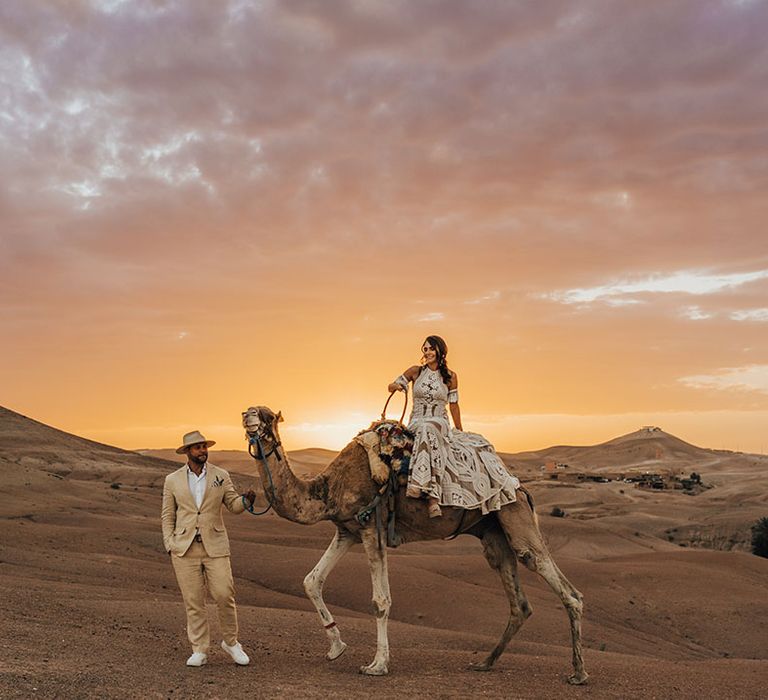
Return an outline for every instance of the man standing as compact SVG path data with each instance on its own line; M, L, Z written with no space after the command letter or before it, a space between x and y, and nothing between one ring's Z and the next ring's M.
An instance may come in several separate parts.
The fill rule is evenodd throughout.
M216 442L208 440L197 430L184 435L182 445L175 452L187 455L187 464L167 476L164 483L162 509L162 531L165 550L169 553L186 608L188 637L194 651L185 664L199 667L206 663L210 637L206 603L206 587L217 606L223 640L220 645L238 665L248 665L250 660L237 639L238 627L231 568L229 540L223 523L221 509L223 503L231 513L239 514L245 510L244 499L252 506L256 494L250 490L242 497L236 492L228 472L207 462L208 450Z

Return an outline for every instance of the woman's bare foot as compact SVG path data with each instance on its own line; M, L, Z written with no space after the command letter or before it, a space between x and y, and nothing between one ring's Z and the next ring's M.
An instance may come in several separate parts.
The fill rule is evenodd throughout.
M438 500L430 497L429 501L428 512L430 518L441 517L442 515L441 509Z

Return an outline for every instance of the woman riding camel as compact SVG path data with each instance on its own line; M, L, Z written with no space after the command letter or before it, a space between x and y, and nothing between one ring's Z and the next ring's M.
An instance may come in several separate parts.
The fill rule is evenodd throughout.
M457 374L448 368L446 361L447 345L439 336L429 335L422 346L423 366L412 366L387 386L390 392L398 390L407 392L409 383L413 382L413 405L408 428L415 436L407 492L408 496L416 498L428 497L430 518L441 516L441 505L470 509L481 509L483 513L498 510L506 504L516 500L515 490L520 486L519 480L508 471L490 443L482 435L463 431L459 403ZM451 430L445 404L448 404L455 428Z

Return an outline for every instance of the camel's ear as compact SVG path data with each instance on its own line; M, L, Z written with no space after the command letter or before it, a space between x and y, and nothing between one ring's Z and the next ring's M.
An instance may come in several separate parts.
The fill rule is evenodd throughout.
M276 422L279 423L284 421L281 411L278 411L278 413L276 417Z

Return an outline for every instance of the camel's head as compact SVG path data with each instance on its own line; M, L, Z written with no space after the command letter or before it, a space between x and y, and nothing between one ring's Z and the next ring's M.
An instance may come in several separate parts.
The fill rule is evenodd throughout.
M270 454L280 445L280 439L277 424L283 420L281 412L275 413L269 408L265 406L252 407L242 413L243 425L246 432L246 438L250 445L255 445L257 453ZM260 458L263 454L257 454Z

